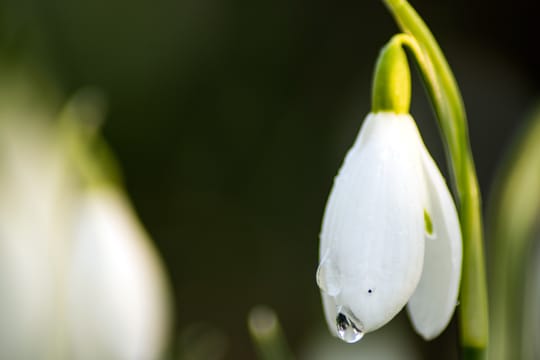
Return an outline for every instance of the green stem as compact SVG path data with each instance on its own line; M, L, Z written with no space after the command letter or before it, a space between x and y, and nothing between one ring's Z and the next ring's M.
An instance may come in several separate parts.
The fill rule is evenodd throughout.
M483 358L488 344L488 311L486 277L484 260L481 203L476 173L470 147L465 110L456 81L442 52L431 32L413 8L404 0L383 0L402 30L415 38L421 49L414 52L420 66L438 121L450 166L454 188L458 199L460 220L463 240L463 268L460 299L460 340L465 358L470 359ZM421 57L416 56L418 51L422 53Z
M251 310L248 316L248 329L256 349L258 360L293 360L294 357L288 345L276 314L272 309L265 306L257 306Z

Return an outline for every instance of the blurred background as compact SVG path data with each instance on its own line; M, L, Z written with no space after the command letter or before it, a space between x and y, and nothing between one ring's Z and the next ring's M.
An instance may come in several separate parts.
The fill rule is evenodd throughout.
M102 133L118 158L123 174L125 186L139 217L153 239L167 269L173 292L175 308L172 350L186 347L195 331L203 331L216 349L208 359L251 359L256 356L246 326L247 313L257 304L265 304L276 310L291 348L300 358L313 359L310 348L327 340L336 346L325 327L315 275L318 259L318 236L323 211L333 179L369 108L372 69L380 47L398 30L381 1L225 0L104 0L82 1L56 0L3 0L0 4L0 58L25 62L46 72L64 98L86 85L102 89L109 105ZM506 144L536 100L540 87L540 54L537 49L539 3L531 0L497 1L411 1L437 37L459 82L469 116L470 134L481 188L486 199ZM415 75L412 111L428 146L443 172L447 171L437 129L423 89ZM410 339L420 358L455 358L456 337L455 323L438 339L426 344L413 334L405 317L400 314L397 332ZM363 344L344 346L347 352Z

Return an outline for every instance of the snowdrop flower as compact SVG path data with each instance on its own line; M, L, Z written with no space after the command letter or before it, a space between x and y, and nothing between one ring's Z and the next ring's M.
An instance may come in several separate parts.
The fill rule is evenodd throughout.
M336 178L327 203L320 236L320 263L317 273L317 281L321 291L326 319L332 333L347 342L357 342L366 333L376 330L386 324L408 303L407 309L415 329L427 340L439 335L450 321L456 305L460 279L462 250L460 227L452 197L440 172L424 145L413 118L408 114L410 98L410 79L408 64L401 46L389 45L381 52L374 81L373 111L366 117L356 141L348 153Z
M52 358L60 345L63 328L62 302L59 301L65 240L64 233L64 222L68 213L71 182L66 173L66 160L56 143L56 135L50 121L54 118L55 104L47 94L53 93L46 84L36 84L34 74L22 68L0 66L0 70L3 80L0 86L0 316L0 359L22 360L43 358L45 353Z
M60 317L60 309L56 306L59 270L61 259L62 224L66 198L62 196L60 190L66 183L61 175L60 157L53 149L48 128L40 121L33 121L23 117L5 117L2 113L0 137L0 225L0 314L2 321L0 328L0 359L32 359L51 352L57 339L59 326L52 326Z
M137 220L126 198L117 190L108 185L89 189L82 195L76 216L76 224L72 262L69 271L68 319L70 332L72 337L72 358L77 359L152 360L159 359L163 353L166 343L170 317L168 288L163 268L144 230Z

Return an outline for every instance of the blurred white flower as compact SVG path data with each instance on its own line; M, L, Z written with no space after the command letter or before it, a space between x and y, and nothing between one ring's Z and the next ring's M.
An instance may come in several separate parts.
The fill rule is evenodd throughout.
M2 103L0 107L0 319L0 359L36 359L57 355L63 330L61 288L65 242L65 223L69 201L70 181L66 173L66 160L55 143L54 133L47 123L47 112L30 101L33 106L24 107L14 101L10 103ZM21 102L22 95L16 99Z
M408 303L408 311L415 329L427 340L439 335L450 321L456 305L460 279L462 251L460 227L454 203L443 178L426 148L410 115L380 112L368 115L356 140L336 178L325 211L320 238L320 263L317 273L317 281L321 291L326 318L332 333L348 343L358 341L365 333L376 330L388 322Z
M39 77L23 69L6 69L0 64L2 80L0 87L0 359L19 360L51 359L156 360L163 355L170 325L170 295L165 273L148 237L133 212L126 197L112 185L104 186L115 174L113 161L97 131L99 126L92 120L101 120L101 98L92 91L80 91L59 115L54 91L40 86Z
M168 335L170 316L169 293L164 271L146 233L138 221L127 200L120 192L109 186L93 186L83 193L75 213L75 233L68 285L68 319L70 334L72 338L72 358L77 359L151 360L158 359L163 353Z

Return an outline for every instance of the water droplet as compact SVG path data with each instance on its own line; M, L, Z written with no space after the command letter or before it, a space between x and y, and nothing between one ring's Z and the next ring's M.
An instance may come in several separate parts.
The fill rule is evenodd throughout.
M340 338L344 341L348 343L354 343L360 340L364 335L364 333L351 314L343 308L340 308L337 315L336 320L336 324L337 332Z
M320 289L330 296L336 296L340 293L342 288L341 283L341 276L338 268L331 259L328 252L323 258L317 270L316 279L318 285Z

